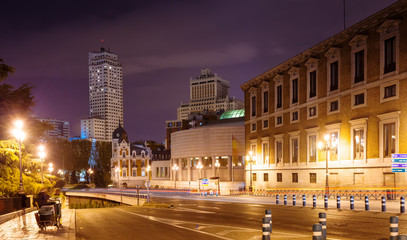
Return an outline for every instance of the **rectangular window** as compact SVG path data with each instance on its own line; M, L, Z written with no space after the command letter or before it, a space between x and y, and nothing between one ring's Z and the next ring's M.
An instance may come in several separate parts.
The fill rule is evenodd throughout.
M282 182L282 173L277 173L277 182Z
M316 135L310 135L308 138L308 148L309 162L316 162L317 156L317 150Z
M263 92L263 113L267 113L268 111L268 91L264 91L266 92Z
M253 181L257 181L257 174L256 173L252 173L252 177Z
M310 183L316 183L317 181L317 177L316 173L310 173Z
M251 126L251 131L256 131L256 123L253 123Z
M132 176L137 176L137 171L135 170L132 171Z
M316 115L317 113L316 106L312 107L310 107L309 110L309 117L317 116Z
M159 177L159 167L156 167L156 177Z
M354 106L361 105L365 103L364 95L365 97L364 93L359 93L361 94L354 95Z
M392 156L390 155L395 153L396 145L396 138L395 123L389 123L383 125L383 157L390 157Z
M276 119L276 125L281 125L282 123L282 116L277 116Z
M264 129L268 128L268 120L264 120L263 123L263 127Z
M291 121L293 122L298 121L298 111L294 112L292 112L292 116Z
M263 148L263 152L262 150L263 156L262 155L263 160L263 164L269 164L269 143L267 142L263 142L262 146Z
M329 111L332 112L339 110L339 101L337 100L335 101L330 102L330 106Z
M395 97L397 93L396 92L396 84L392 85L391 85L384 88L384 98L386 98Z
M292 146L291 153L291 159L292 163L298 163L298 138L293 138L291 141Z
M335 161L338 160L338 146L339 140L338 136L339 136L338 132L332 132L331 134L330 132L330 137L329 142L330 140L330 146L336 146L334 148L332 147L330 151L329 152L330 156L329 160L331 161Z
M355 69L354 83L356 83L364 81L364 50L362 50L360 51L355 53L354 57L355 57Z
M269 177L268 173L264 173L264 182L268 182L269 178Z
M384 73L388 73L396 70L396 57L395 40L396 40L395 36L384 41L384 55L385 59Z
M338 67L338 61L337 61L330 64L330 91L333 91L338 89L338 80L339 76Z
M256 116L256 97L254 96L252 96L251 101L251 116L254 117Z
M283 153L282 150L283 152L282 146L283 148L282 143L282 141L276 141L276 163L279 164L277 163L282 163L282 157Z
M292 182L294 183L298 183L298 173L292 173Z
M292 104L297 103L298 101L298 78L294 79L292 81Z
M364 150L365 144L364 133L364 129L354 129L353 132L353 138L354 136L353 145L353 155L354 159L363 159L364 157Z
M316 77L316 71L313 71L309 73L309 82L310 80L309 87L310 87L309 92L309 98L315 97L316 95L316 86L317 82Z
M276 98L277 96L276 103L276 107L277 109L282 107L282 85L278 85L280 86L277 86L276 93Z

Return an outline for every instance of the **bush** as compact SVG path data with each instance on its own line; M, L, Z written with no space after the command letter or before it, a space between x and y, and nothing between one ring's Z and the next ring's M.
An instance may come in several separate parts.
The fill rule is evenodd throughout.
M154 187L155 189L159 189L159 185L155 185Z
M59 180L59 182L58 180L54 186L56 188L63 188L65 185L66 184L64 180Z

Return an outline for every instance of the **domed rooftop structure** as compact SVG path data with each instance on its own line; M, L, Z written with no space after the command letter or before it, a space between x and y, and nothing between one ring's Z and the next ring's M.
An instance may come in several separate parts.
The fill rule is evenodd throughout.
M118 142L121 143L124 139L128 144L129 142L127 133L121 125L120 120L119 122L119 127L116 129L114 131L112 135L112 139L115 140L113 139L118 139Z
M245 110L243 109L240 109L236 110L231 110L226 112L221 115L220 119L225 119L240 118L245 116Z

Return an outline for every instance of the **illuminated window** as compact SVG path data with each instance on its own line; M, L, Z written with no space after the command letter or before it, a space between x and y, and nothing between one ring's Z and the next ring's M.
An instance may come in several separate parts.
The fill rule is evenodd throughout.
M379 147L380 145L379 152L381 158L391 158L391 154L398 153L399 133L399 116L400 112L393 112L389 113L378 115L379 121Z
M353 129L353 158L356 159L362 159L364 158L365 140L365 134L364 129L360 129L356 128L357 129Z
M308 161L311 162L316 162L317 158L317 136L315 135L309 135L308 138Z
M299 154L299 142L298 137L294 137L296 138L291 138L291 163L296 164L297 164L299 159L298 160Z
M276 164L282 163L283 159L282 160L283 154L283 141L281 140L277 140L275 144L276 144Z

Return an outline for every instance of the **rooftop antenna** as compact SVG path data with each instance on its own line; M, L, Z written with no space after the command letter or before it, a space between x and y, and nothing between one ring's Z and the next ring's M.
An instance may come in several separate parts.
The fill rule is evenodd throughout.
M345 12L346 14L346 9L345 4L346 0L343 0L343 27L345 31L346 27L346 15Z

